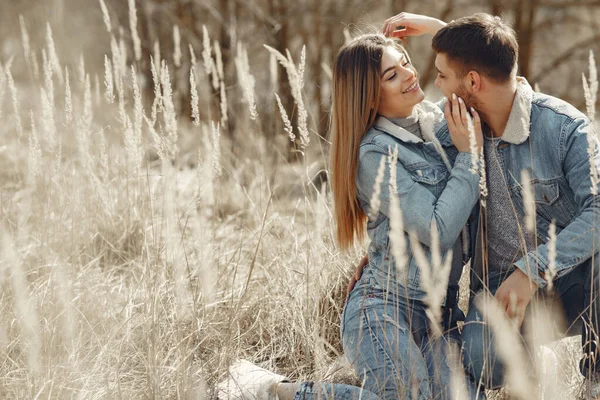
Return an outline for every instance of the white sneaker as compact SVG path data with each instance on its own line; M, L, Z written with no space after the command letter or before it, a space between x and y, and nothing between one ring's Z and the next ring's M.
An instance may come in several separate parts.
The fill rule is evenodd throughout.
M289 381L285 376L279 375L258 366L246 360L237 360L229 367L229 377L217 385L217 400L273 400L277 399L276 388L276 384Z

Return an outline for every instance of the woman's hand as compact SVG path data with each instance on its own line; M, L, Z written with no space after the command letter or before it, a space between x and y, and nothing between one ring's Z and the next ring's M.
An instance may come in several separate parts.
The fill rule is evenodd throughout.
M440 29L446 25L446 23L435 18L417 14L415 14L402 12L386 20L382 29L383 34L387 37L392 37L401 38L409 36L418 36L428 33L435 34ZM401 30L395 30L400 27L405 27Z
M364 267L368 264L368 254L366 254L361 260L357 266L347 286L346 297L347 298L357 282L359 281L362 275Z
M469 116L464 101L453 93L451 99L447 99L444 105L444 112L452 141L459 152L471 152L471 141L469 129ZM471 107L471 112L473 128L475 135L475 143L477 151L481 149L483 142L483 138L480 118L478 113Z

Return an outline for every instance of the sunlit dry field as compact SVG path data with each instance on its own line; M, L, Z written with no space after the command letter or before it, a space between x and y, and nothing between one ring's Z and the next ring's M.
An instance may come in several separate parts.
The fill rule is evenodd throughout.
M85 58L67 63L59 58L50 23L40 44L29 43L28 20L21 19L21 41L11 57L0 59L0 217L0 399L214 398L216 384L226 376L227 367L235 358L245 358L297 380L310 379L360 384L342 354L339 336L339 318L349 276L365 250L366 243L343 255L335 247L331 195L326 182L328 141L308 129L313 117L303 103L303 93L315 84L304 72L306 57L304 51L284 54L264 47L271 74L286 74L294 94L294 109L282 110L273 96L274 114L258 107L253 97L259 91L271 91L273 87L256 87L243 42L236 56L236 82L225 82L217 43L206 29L202 46L189 46L174 32L173 54L160 53L160 44L154 47L152 60L142 60L137 37L117 36L118 24L104 11L105 34L112 47L101 65L91 66ZM557 354L560 389L543 398L574 398L580 391L578 337L553 344ZM228 135L227 97L239 99L236 141ZM273 125L264 115L275 115L283 129L275 134L263 134ZM506 398L502 392L489 394L491 398ZM466 290L461 303L466 307Z

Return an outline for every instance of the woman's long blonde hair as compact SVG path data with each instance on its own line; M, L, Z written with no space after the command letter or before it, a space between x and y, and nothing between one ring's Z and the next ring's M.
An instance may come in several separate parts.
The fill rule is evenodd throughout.
M341 249L347 251L354 243L355 238L362 238L366 230L367 218L358 201L356 190L356 183L359 159L359 146L364 135L373 124L377 114L381 86L380 71L382 57L385 47L392 46L405 53L405 51L398 42L378 34L367 34L355 38L340 49L336 57L333 70L332 111L332 145L330 165L331 183L333 192L337 230L337 241Z

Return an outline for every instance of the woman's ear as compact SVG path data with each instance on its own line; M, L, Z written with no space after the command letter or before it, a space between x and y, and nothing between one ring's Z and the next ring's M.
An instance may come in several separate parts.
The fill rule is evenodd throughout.
M467 87L470 89L471 93L475 93L481 90L481 75L476 71L473 70L468 72L467 77L467 83L468 83Z

